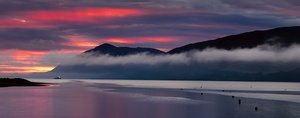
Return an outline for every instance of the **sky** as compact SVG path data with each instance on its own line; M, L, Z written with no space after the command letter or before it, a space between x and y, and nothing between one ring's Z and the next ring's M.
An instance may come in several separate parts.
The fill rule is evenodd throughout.
M149 47L167 51L173 48L191 43L209 40L229 35L256 30L264 30L279 27L300 25L300 0L253 0L249 1L233 0L25 0L0 0L0 59L0 74L21 74L35 72L45 72L51 70L56 66L66 59L64 56L77 55L86 50L90 49L103 43L110 43L119 46L142 47Z

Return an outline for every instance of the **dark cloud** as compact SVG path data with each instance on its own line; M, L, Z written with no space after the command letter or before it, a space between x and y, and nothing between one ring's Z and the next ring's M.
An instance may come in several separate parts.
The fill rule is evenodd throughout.
M21 29L15 28L17 29L11 28L13 29L0 29L0 39L1 43L0 45L0 49L4 50L15 49L26 50L45 51L54 50L65 49L72 48L70 47L61 45L62 42L67 42L67 40L63 38L62 38L55 32L50 30L34 29Z
M0 10L1 16L16 14L20 13L21 12L33 10L46 9L55 9L59 8L55 5L53 4L56 2L52 2L45 0L47 1L39 0L26 0L28 1L20 0L0 0Z
M252 27L250 26L263 27L267 28L274 27L278 27L286 25L284 23L279 20L281 19L276 19L264 16L259 15L256 17L251 17L240 15L218 15L213 17L208 17L207 20L212 22L216 22L222 24L232 25L239 26L245 26Z
M298 6L300 5L300 2L297 0L284 0L287 2L291 5Z
M273 1L267 0L263 0L257 1L259 0L253 1L245 1L227 0L219 0L221 1L225 4L227 4L234 8L239 9L253 10L258 11L266 11L280 9L284 9L292 7L297 7L297 3L299 3L299 1L289 0L271 0Z

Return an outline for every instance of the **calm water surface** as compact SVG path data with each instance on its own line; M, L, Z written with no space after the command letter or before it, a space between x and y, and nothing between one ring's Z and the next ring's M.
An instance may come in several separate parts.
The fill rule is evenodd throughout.
M242 117L247 118L259 117L270 118L300 118L300 83L258 82L222 82L200 81L144 81L122 80L64 80L42 79L31 79L31 81L57 83L53 86L35 87L12 87L0 88L0 116L4 118L96 118L201 118L238 118ZM237 104L240 98L242 104ZM258 108L257 112L254 107Z

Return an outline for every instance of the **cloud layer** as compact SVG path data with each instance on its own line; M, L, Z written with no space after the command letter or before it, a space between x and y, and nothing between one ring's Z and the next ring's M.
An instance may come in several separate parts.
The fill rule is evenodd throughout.
M122 65L139 64L156 65L165 63L172 64L191 64L196 63L219 62L264 62L283 63L296 62L300 62L300 45L293 45L287 48L286 47L282 47L266 45L261 45L254 48L246 49L223 50L223 49L208 48L202 51L198 51L196 50L183 53L176 54L156 55L150 55L146 53L143 53L125 56L121 56L113 57L115 56L105 55L93 56L87 53L82 55L74 57L70 56L63 60L68 60L62 64L71 65L75 64L98 65Z
M155 56L144 53L126 56L114 57L107 55L102 55L95 57L88 54L74 57L70 56L61 60L67 60L51 72L53 74L59 74L67 77L68 78L120 78L135 79L139 78L156 79L171 79L186 78L191 79L207 77L216 74L223 73L269 73L294 70L300 68L299 63L300 65L300 45L293 45L287 48L279 48L275 46L262 45L255 48L247 49L223 50L211 48L200 51L191 51L189 52L171 55L157 55Z

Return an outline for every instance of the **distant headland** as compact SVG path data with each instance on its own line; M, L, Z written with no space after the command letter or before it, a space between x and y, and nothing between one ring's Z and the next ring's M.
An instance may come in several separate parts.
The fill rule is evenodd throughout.
M0 87L4 87L19 86L45 86L48 84L44 83L32 82L23 78L0 78Z

